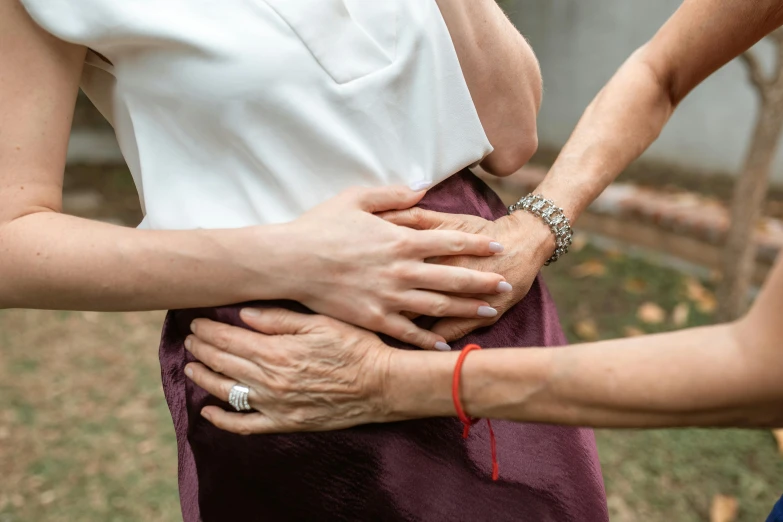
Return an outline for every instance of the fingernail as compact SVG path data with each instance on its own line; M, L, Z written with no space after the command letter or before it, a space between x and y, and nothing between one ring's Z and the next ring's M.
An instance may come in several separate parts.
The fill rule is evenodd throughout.
M184 342L184 345L187 350L190 351L192 343L192 339L189 337L187 337Z
M512 292L513 288L511 284L505 281L500 281L502 282L499 282L496 289L497 293L507 293Z
M208 420L212 420L210 418L210 414L206 411L203 410L200 412L202 416L203 417Z
M261 314L260 310L253 308L246 308L241 310L241 315L247 316L252 318L259 317Z
M184 372L188 378L192 378L193 376L193 372L190 366L186 366Z
M500 253L504 251L504 248L502 244L492 241L494 242L490 242L489 247L490 252L495 253Z
M196 333L196 321L194 320L190 325L190 329L192 333Z
M443 342L436 342L435 345L435 349L439 351L451 351L451 348L447 343Z
M411 183L409 186L412 190L417 192L420 191L427 189L432 185L431 181L422 180Z
M498 312L496 309L488 306L479 306L477 315L480 317L491 318L497 316Z

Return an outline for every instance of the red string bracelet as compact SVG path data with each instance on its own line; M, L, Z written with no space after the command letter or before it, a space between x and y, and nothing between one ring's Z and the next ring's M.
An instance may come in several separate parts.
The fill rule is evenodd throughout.
M471 344L462 349L454 369L452 385L452 395L455 408L460 421L464 424L463 439L467 439L471 427L481 420L472 418L467 416L462 406L459 393L461 372L463 364L468 354L474 350L481 350L480 346L476 344ZM492 463L492 477L493 481L497 481L499 477L499 466L497 457L496 440L490 419L486 419L489 431Z

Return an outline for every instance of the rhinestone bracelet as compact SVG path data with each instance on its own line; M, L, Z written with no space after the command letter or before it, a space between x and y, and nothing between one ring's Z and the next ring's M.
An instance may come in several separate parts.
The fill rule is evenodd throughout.
M557 260L563 255L567 253L572 241L572 230L568 219L561 208L557 207L554 202L536 194L529 194L514 204L508 207L509 214L519 210L523 210L531 213L541 218L550 229L555 236L556 244L556 249L545 265L549 265Z

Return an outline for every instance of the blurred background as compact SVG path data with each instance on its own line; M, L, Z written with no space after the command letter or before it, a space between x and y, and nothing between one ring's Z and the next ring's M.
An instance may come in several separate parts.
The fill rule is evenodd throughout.
M637 335L711 323L718 317L733 317L746 306L783 244L783 157L767 172L750 172L744 167L750 155L765 154L758 123L780 111L766 101L752 73L776 77L781 43L775 37L758 44L752 56L731 63L688 97L656 144L601 197L579 223L572 253L544 271L570 341L577 342ZM100 521L171 521L180 519L176 482L176 451L173 428L162 394L156 353L163 312L114 314L5 310L0 311L0 510L0 522L59 520ZM675 430L666 432L598 431L598 441L613 521L762 521L783 489L783 432L718 430ZM541 179L588 103L628 55L651 36L681 2L673 0L548 0L509 0L501 3L538 54L546 84L539 124L541 149L529 166L508 179L487 181L509 202L528 192ZM78 99L64 188L64 206L67 213L134 227L141 219L136 191L109 126L84 97ZM737 185L767 184L761 217L731 210L732 197ZM750 282L735 281L720 275L743 265ZM727 255L726 244L732 236L749 238Z

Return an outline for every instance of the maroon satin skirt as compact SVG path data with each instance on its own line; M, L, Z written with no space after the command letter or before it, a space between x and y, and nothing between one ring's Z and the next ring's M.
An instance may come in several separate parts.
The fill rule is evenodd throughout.
M477 424L466 441L461 438L462 426L456 418L437 418L368 426L323 433L241 436L218 430L198 414L207 403L231 408L188 381L183 372L185 364L193 360L183 345L193 318L202 317L242 326L238 306L171 311L166 318L160 347L163 387L174 422L178 444L180 497L185 522L242 521L396 521L448 522L463 521L602 522L608 520L604 489L593 433L587 429L497 421L494 425L500 468L500 481L492 482L490 452L486 423ZM566 343L552 298L539 277L524 300L511 309L494 326L482 329L453 344L456 349L475 342L485 348L500 347L556 346ZM505 207L492 190L466 169L430 190L420 206L442 212L477 215L492 221L506 214ZM290 302L259 302L253 306L281 306L305 312L303 306ZM423 318L422 324L432 324L433 319ZM410 348L386 339L398 348Z

